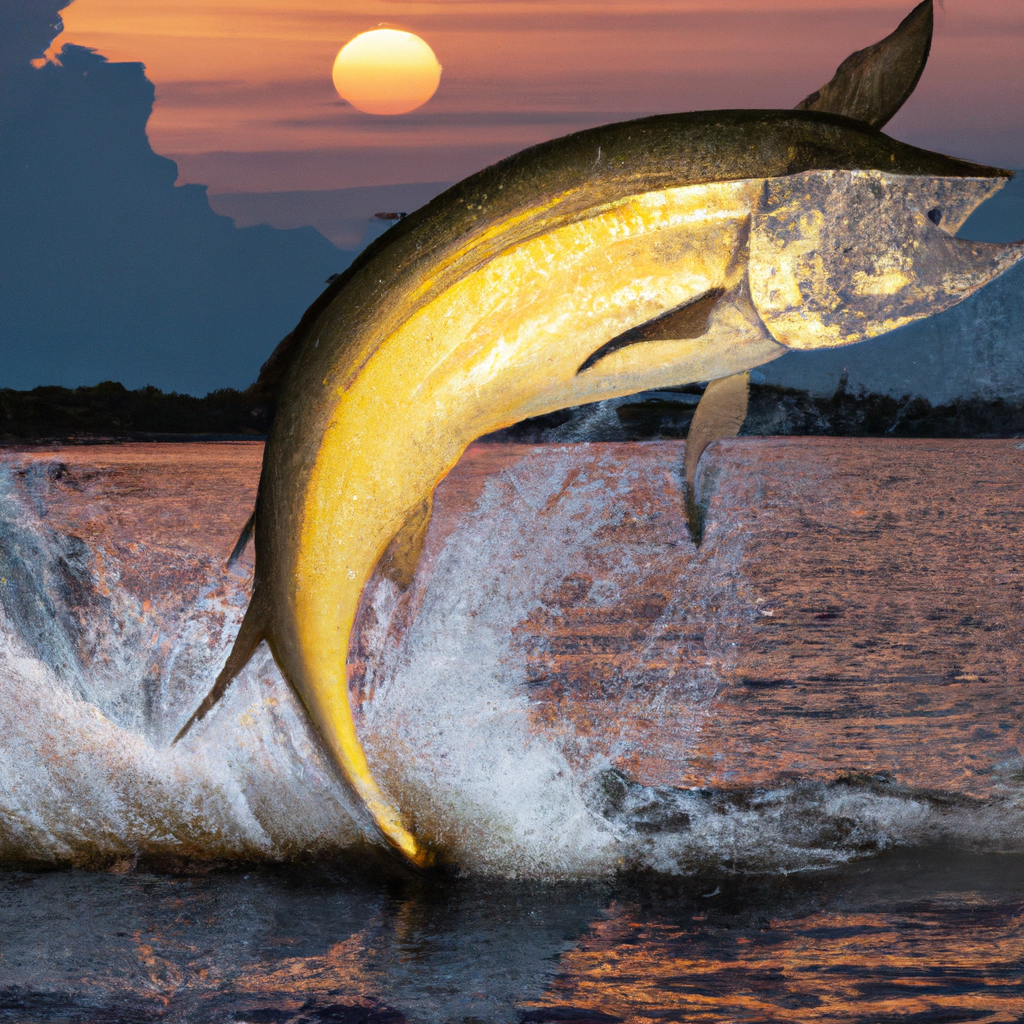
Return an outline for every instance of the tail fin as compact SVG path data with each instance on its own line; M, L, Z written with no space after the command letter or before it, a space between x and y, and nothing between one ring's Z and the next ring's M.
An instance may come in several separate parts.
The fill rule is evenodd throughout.
M233 680L249 660L255 649L265 637L265 628L266 618L263 612L262 601L254 594L243 620L231 651L212 688L196 710L174 738L172 745L176 744L188 733L192 726L202 720L223 696Z

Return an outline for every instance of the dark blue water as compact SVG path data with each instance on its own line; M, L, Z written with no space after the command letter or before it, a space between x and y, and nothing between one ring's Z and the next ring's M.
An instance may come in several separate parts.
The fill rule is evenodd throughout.
M782 876L637 877L594 883L517 883L382 873L379 864L322 864L183 877L163 874L9 873L0 878L0 1022L204 1021L273 1024L511 1021L857 1021L1017 1021L1024 1016L1024 856L907 850L833 871Z

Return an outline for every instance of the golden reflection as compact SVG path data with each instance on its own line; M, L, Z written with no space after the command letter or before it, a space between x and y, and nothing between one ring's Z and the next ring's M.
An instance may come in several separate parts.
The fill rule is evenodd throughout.
M242 972L231 979L229 988L235 993L277 998L283 995L298 993L304 998L324 997L343 990L347 997L372 998L381 990L379 980L374 980L364 966L371 943L368 934L365 930L333 944L321 955L252 961Z
M915 914L817 914L796 920L766 922L760 932L739 934L707 922L703 913L676 924L642 922L637 908L620 905L612 907L608 920L595 923L578 947L561 958L558 976L543 999L528 1004L531 1008L555 1007L598 1010L630 1021L663 1020L667 1011L685 1011L686 1022L784 1018L788 1021L861 1021L946 1011L972 1019L1015 1020L1024 1008L1019 966L1024 959L1024 916L981 921L958 906L959 913L943 906Z
M225 1002L250 1010L270 1005L280 1012L297 1012L306 1001L331 1001L343 993L346 1003L375 1004L381 993L381 980L366 966L372 945L371 930L381 922L375 921L365 930L332 944L322 953L307 956L273 957L254 949L251 956L239 960L206 957L206 951L176 935L135 932L133 944L140 971L137 994L162 1006L181 1005L182 1001Z

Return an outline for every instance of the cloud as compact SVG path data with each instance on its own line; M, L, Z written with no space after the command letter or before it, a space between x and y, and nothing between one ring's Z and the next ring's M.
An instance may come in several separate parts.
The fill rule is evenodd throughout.
M449 187L453 182L418 182L400 185L380 185L332 190L233 193L210 195L211 204L217 212L232 216L238 224L267 224L282 228L291 228L311 224L343 249L361 248L368 234L379 232L381 224L370 224L370 219L379 211L399 211L410 212L419 208Z
M22 68L43 55L53 38L63 30L63 23L53 0L0 0L0 77L9 69Z
M113 378L132 388L147 384L193 393L249 384L276 342L290 330L331 273L341 270L349 258L312 228L284 232L267 227L238 228L211 210L203 186L175 187L176 163L152 152L145 132L155 92L138 63L112 63L87 48L67 46L60 52L60 63L34 68L27 62L44 48L57 19L39 7L6 42L0 76L4 102L0 111L0 354L0 387L27 388L42 384L81 385Z

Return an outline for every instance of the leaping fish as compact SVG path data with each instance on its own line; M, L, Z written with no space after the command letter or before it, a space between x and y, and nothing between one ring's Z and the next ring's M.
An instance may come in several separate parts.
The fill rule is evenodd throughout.
M850 345L950 307L1024 257L1024 245L986 245L953 237L968 215L1012 174L903 145L877 131L918 80L931 36L931 3L925 0L889 39L845 61L830 84L794 111L714 111L657 116L588 130L530 148L468 178L389 230L323 293L293 333L258 489L254 592L233 648L212 690L178 737L211 708L264 639L340 770L386 842L415 865L428 865L435 852L373 777L350 712L345 668L349 637L363 586L379 562L401 584L410 580L428 526L433 491L475 438L531 416L658 387L712 380L691 432L693 448L737 430L746 406L746 372L788 351Z

